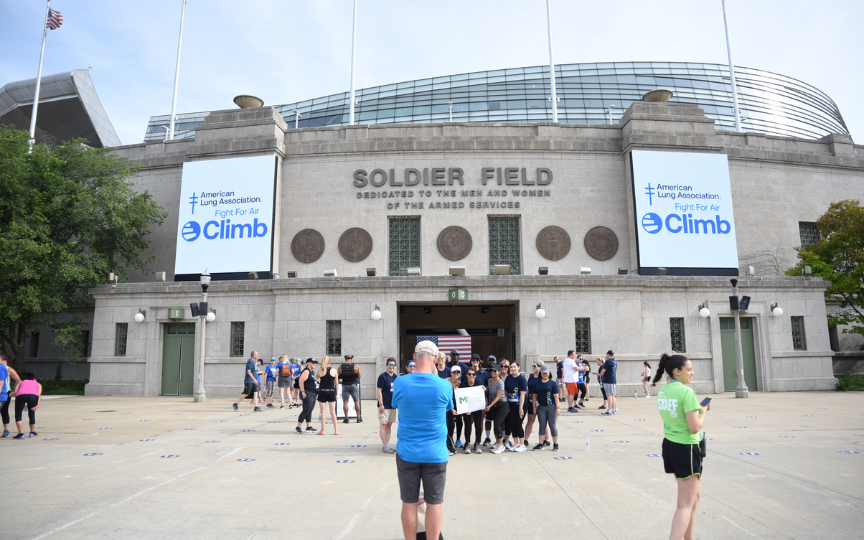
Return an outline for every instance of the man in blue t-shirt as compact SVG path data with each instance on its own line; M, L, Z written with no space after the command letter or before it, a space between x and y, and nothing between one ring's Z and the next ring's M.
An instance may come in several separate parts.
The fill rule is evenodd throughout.
M278 374L277 361L276 357L271 357L270 364L265 368L266 380L266 406L269 408L274 408L272 401L276 383L276 379Z
M608 402L608 410L603 413L605 415L618 415L616 393L617 377L616 379L617 363L615 360L613 351L609 350L606 354L606 360L599 372L600 381L606 393Z
M388 357L386 364L386 371L380 374L377 380L376 389L378 401L379 435L383 444L383 453L392 454L396 452L389 446L389 442L391 434L392 424L396 421L397 411L392 404L392 398L394 385L398 376L396 373L396 359L393 357Z
M251 396L253 407L253 411L257 412L261 412L257 399L258 385L257 381L258 363L257 365L258 351L252 351L249 359L247 360L245 368L244 389L242 394L238 401L233 404L233 410L239 411L239 403L243 401L247 396Z
M438 347L432 341L421 341L416 346L413 358L416 364L416 371L413 377L399 377L394 384L392 406L399 410L400 425L397 434L397 473L400 486L400 496L403 504L401 516L404 538L415 538L417 526L417 504L422 480L426 510L425 529L428 538L438 538L441 530L443 498L449 454L446 444L447 435L446 410L454 409L452 385L446 380L439 378L435 372L435 361L438 354Z

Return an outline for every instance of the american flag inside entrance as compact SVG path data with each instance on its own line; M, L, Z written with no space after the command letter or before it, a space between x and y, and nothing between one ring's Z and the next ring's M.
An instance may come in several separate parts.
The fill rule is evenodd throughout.
M439 350L447 355L453 349L458 350L461 358L470 358L471 354L471 336L466 336L457 335L453 336L417 336L417 342L428 340L436 344Z

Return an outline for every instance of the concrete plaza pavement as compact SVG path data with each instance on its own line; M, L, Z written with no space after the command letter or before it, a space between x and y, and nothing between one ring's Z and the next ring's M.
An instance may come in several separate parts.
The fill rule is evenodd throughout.
M364 402L365 422L337 425L342 435L315 436L294 434L298 409L270 409L254 414L248 404L233 413L230 400L211 400L198 405L189 398L82 397L48 397L37 412L38 437L22 440L0 439L0 475L5 480L0 537L8 539L123 538L285 539L401 539L399 491L393 456L382 453L373 401ZM676 481L664 474L660 452L662 426L654 399L619 397L620 416L600 417L596 397L578 414L563 413L559 420L561 450L513 453L452 456L448 469L443 534L448 539L504 537L533 538L667 538L676 499ZM735 399L733 394L715 395L706 425L709 440L697 524L697 538L861 538L864 534L864 393L751 393L750 399Z

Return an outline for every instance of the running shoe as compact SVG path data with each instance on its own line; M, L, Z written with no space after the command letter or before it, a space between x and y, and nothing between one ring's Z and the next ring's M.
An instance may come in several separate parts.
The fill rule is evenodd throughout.
M571 413L578 412L574 407L568 407L567 412Z
M2 434L3 439L4 438L9 437L10 434L8 430L4 430Z
M347 424L349 423L349 419L347 417L343 419L343 423Z
M613 409L611 412L612 415L617 415L619 414L617 409Z
M577 406L584 408L585 408L585 407L584 403L578 403Z
M280 409L284 409L284 405L280 405Z
M262 409L260 407L256 406L255 408L254 406L253 412L262 412Z
M609 416L613 415L612 411L608 410L600 414L605 416Z
M452 456L456 454L456 451L452 449L449 450L449 455Z
M388 454L392 454L396 452L396 450L389 447L385 448L382 448L382 452Z
M509 450L513 448L515 445L509 440L504 443L505 447Z
M267 404L267 406L266 404L267 408L275 408L275 406L271 404Z
M464 449L464 454L471 454L471 450L469 446L465 446Z
M524 444L520 444L516 446L513 451L521 453L521 452L525 452L528 450L527 449Z
M29 435L29 437L37 437L38 435L38 433L34 432L30 432Z
M647 399L651 397L650 394L646 394L644 397Z
M23 433L20 433L11 438L16 439L24 439L25 437Z
M462 448L463 446L462 441L457 439L455 442L455 446L458 448Z
M491 440L488 436L483 442L482 445L484 446L488 446L491 444Z
M492 448L493 452L495 450L500 446L498 442L497 441L493 444L492 443Z
M299 426L295 428L295 432L302 435L304 433L301 428Z
M598 409L602 410L606 409L606 406L604 405L600 405L602 406L598 407Z
M233 410L238 412L239 408L237 403L233 403Z
M557 451L559 450L559 446L558 443L555 443L553 447L553 451Z
M362 417L360 417L358 416L356 423L362 423L363 421Z
M480 446L475 445L473 452L476 454L482 454L482 450Z
M543 444L545 448L550 446L550 444L549 440L545 440Z
M307 427L305 431L308 433L314 433L316 431L313 427L309 426L310 427Z
M503 452L504 451L504 447L503 445L499 445L496 449L495 447L491 452L494 454L499 454Z
M544 445L543 443L539 443L533 447L533 450L542 450L544 449Z

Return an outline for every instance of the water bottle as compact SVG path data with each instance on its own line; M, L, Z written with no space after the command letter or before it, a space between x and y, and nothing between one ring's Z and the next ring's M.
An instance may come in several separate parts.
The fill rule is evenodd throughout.
M634 390L634 398L638 398L637 391L638 390Z

